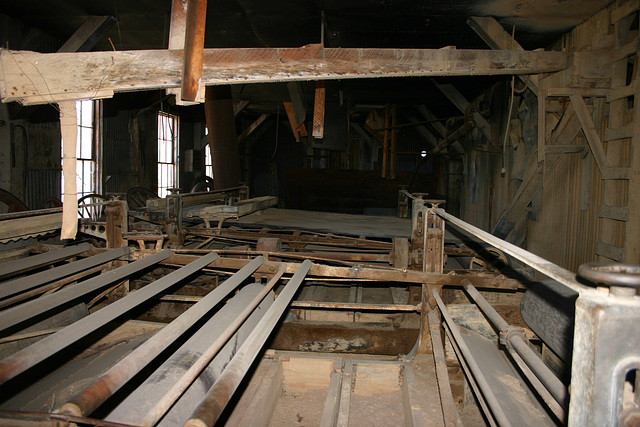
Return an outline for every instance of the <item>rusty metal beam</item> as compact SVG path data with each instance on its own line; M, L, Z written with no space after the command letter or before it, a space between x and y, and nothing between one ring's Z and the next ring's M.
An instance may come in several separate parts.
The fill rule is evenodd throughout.
M184 50L182 80L181 89L181 99L184 101L196 101L199 88L199 81L202 74L204 44L207 0L188 0L187 7Z
M255 328L211 387L190 418L184 425L191 427L210 426L214 425L252 364L292 299L307 275L312 264L308 259L299 265L294 275L281 292L262 319L260 324Z
M317 44L298 48L205 49L203 53L203 70L200 85L234 84L384 77L452 76L531 74L558 71L567 68L567 53L551 51L512 51L433 49L323 48ZM0 81L0 96L4 102L19 101L25 105L58 102L64 100L108 98L116 92L180 87L183 56L180 50L151 50L108 52L43 54L34 52L2 50L0 56L4 79Z

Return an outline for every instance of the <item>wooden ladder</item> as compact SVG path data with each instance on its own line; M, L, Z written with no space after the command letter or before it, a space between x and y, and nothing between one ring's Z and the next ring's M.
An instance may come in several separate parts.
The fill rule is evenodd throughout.
M605 133L604 140L607 144L605 163L603 204L599 207L599 216L602 222L600 238L597 244L596 253L602 260L611 260L628 263L640 264L640 63L640 42L637 30L629 30L637 16L640 0L623 1L619 0L610 12L611 23L614 27L615 48L612 53L611 90L608 97L609 105L609 123ZM629 64L633 65L633 72L628 72Z

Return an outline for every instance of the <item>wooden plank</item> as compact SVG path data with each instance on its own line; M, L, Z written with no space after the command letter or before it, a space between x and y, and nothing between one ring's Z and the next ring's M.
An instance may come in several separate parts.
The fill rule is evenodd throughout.
M294 109L296 126L297 127L304 123L306 118L306 100L304 99L304 95L302 87L300 82L296 81L287 83L287 88L289 93L290 99Z
M265 113L264 113L246 129L239 135L237 139L239 144L240 143L250 136L269 116L269 114Z
M331 372L330 381L328 391L323 410L320 422L320 427L333 427L337 419L340 393L342 386L342 378L340 372ZM341 363L341 359L340 359L333 363L335 364Z
M344 361L344 367L342 371L342 382L340 394L340 399L338 415L336 425L336 427L348 427L349 423L350 401L352 390L353 366L353 361L348 359Z
M634 127L633 122L629 124L618 128L611 128L609 127L605 129L604 138L605 141L620 140L618 139L631 138L634 132Z
M314 103L312 136L318 139L322 139L324 136L325 108L326 89L324 80L316 82Z
M614 9L611 10L610 17L610 21L612 25L615 24L632 13L638 10L639 4L638 0L631 0Z
M296 122L294 108L293 103L289 102L283 102L284 107L295 138L296 142L300 142L300 136L307 136L306 129L303 122L299 127Z
M204 49L201 85L235 84L383 77L408 77L431 76L532 74L557 71L567 67L567 54L562 52L535 51L448 50L430 49L324 48L317 46L308 46L300 48L280 48ZM0 96L4 102L19 101L24 104L38 104L103 96L113 92L171 88L180 86L182 65L182 52L177 50L147 50L108 52L43 54L34 52L2 50L0 56L4 79L0 81Z
M574 107L576 115L580 121L583 130L597 165L602 175L604 175L605 162L606 156L603 146L587 108L581 95L571 95L570 98Z
M545 159L546 150L545 152L546 136L546 90L542 89L539 89L538 98L538 123L537 146L537 159L538 163L543 162Z
M587 147L586 145L554 145L556 146L547 145L545 148L547 154L559 154L576 153L580 153L584 151Z
M605 168L602 179L614 181L619 180L629 180L631 173L631 169L628 167L612 167L610 166Z
M622 46L615 50L611 54L611 61L614 62L624 59L636 53L640 48L640 38L635 38L634 40Z
M524 50L520 44L497 22L495 18L490 17L472 17L468 18L467 23L493 50ZM534 94L538 95L539 79L537 75L525 76L519 75L518 77L531 89Z
M610 95L610 89L588 88L576 88L562 87L560 88L556 87L547 89L547 97L568 97L572 95L580 95L584 97L606 97Z
M631 145L631 153L629 162L628 205L628 211L632 213L632 219L626 222L625 231L625 245L624 262L632 264L640 264L640 221L637 216L640 211L640 112L640 108L637 104L640 99L640 93L636 93L635 98L636 106L633 112L633 127ZM640 70L636 61L636 73L635 77L636 81L640 78Z
M627 221L628 215L628 206L614 206L600 205L598 216L601 218L606 218L615 220L620 221Z
M624 258L624 248L622 248L601 242L597 242L596 255L600 256L605 257L618 262L622 262Z
M266 427L269 423L273 414L276 404L282 393L283 370L282 363L278 360L263 359L260 363L256 372L249 383L238 403L229 417L228 424L232 425L256 427Z
M610 102L626 98L635 94L638 90L637 81L633 81L631 84L613 89L612 88L607 98L607 102Z
M171 14L169 32L168 50L184 49L185 39L186 20L187 4L187 0L171 0Z
M82 26L68 39L58 51L58 53L67 52L86 52L91 51L100 40L117 22L113 16L89 16Z
M432 82L462 113L466 113L469 103L465 97L451 84L440 84L433 80ZM489 142L492 142L491 137L491 126L487 120L475 110L473 112L473 118L481 132Z

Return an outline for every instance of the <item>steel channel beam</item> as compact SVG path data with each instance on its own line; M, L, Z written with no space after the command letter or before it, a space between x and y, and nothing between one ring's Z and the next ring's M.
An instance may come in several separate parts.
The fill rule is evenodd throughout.
M56 250L51 250L47 252L36 255L30 256L17 260L9 262L5 262L0 265L0 277L11 275L28 270L48 265L57 261L71 257L87 251L91 249L91 245L87 243L84 243L79 245L71 246Z
M111 250L58 267L31 275L22 277L0 284L0 299L6 298L11 296L34 288L79 272L116 259L129 253L129 249L126 247Z
M105 307L24 349L0 361L0 385L11 379L52 355L92 333L123 314L146 302L160 293L165 291L180 281L190 276L215 260L218 256L213 253L202 257L148 285Z
M541 359L526 343L520 334L506 334L506 341L521 358L559 404L564 408L568 408L568 394L567 389L563 383L557 377L544 363ZM511 327L488 302L473 286L468 280L463 280L462 284L469 295L480 308L502 335L503 330L505 333ZM529 372L523 369L523 373L527 374Z
M467 232L475 236L510 255L527 265L579 293L590 292L591 290L579 284L576 280L575 274L540 257L523 249L505 241L482 230L448 213L441 209L435 209L436 213L441 217L450 223L455 225Z
M436 374L442 410L445 427L463 427L459 414L456 408L451 389L447 368L445 355L441 333L441 324L435 310L430 310L427 315L429 322L429 326Z
M215 382L185 425L187 427L213 426L220 416L264 344L301 285L312 265L311 261L305 260L299 267L297 271L278 296L275 302L268 310L259 326L255 328L222 373Z
M108 285L122 280L167 258L172 254L172 250L166 249L164 250L121 267L104 273L75 286L69 287L58 292L29 301L5 311L0 312L0 332L29 319L47 312L61 305L74 300Z
M178 398L182 395L184 391L206 367L225 344L240 327L278 282L284 273L284 267L267 283L264 288L240 314L236 318L222 334L217 337L195 362L191 364L189 368L180 379L176 381L172 387L154 405L146 414L139 425L148 426L154 426L158 421L171 407Z
M479 388L487 405L491 409L491 414L495 419L498 425L503 426L509 426L511 425L485 377L460 333L457 325L451 317L446 306L435 289L432 294L453 337L453 341L455 341L461 352L465 361Z
M224 282L172 322L138 347L127 356L111 368L97 380L83 390L61 408L61 412L78 416L82 416L90 414L119 389L144 368L161 352L201 319L250 276L264 262L264 258L258 256L246 266Z

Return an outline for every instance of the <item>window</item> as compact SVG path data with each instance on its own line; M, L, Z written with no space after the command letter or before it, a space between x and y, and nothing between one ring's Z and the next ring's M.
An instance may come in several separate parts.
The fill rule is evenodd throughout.
M77 128L76 161L76 190L78 199L89 194L97 192L98 176L97 178L96 141L94 129L95 121L95 102L91 100L76 101ZM64 175L62 174L61 182L62 196L64 196Z
M205 175L213 179L213 170L212 157L210 148L210 144L207 144L204 148L205 154L204 152L205 158Z
M158 117L158 156L157 160L158 166L158 195L161 197L166 197L168 193L168 189L178 186L177 178L178 154L177 156L178 144L178 117L164 112L159 112Z

